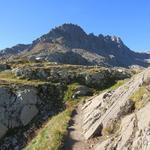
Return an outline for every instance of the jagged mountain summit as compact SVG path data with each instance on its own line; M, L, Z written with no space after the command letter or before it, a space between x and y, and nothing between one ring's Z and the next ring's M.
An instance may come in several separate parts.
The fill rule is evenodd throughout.
M145 67L149 65L148 59L150 58L150 54L146 53L137 53L130 50L123 42L120 37L114 36L108 36L110 35L105 36L101 34L97 36L93 34L87 34L80 26L72 24L64 24L60 26L53 29L48 33L35 40L29 45L20 44L11 48L4 49L0 53L1 58L8 58L13 55L15 57L20 57L26 58L31 61L36 60L54 62L65 64L88 65L112 66L128 67L133 65L137 65Z

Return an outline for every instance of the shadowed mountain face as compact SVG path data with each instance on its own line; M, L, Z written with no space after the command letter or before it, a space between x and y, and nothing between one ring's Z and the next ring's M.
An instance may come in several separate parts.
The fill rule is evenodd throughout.
M33 59L39 58L46 61L58 62L59 63L72 64L91 65L114 66L128 67L134 65L144 66L145 67L149 65L147 60L150 58L150 54L142 53L136 53L130 50L122 41L119 37L113 36L106 36L100 35L96 36L93 34L86 34L82 28L76 25L70 24L64 24L51 30L49 33L44 35L32 42L32 44L26 45L21 44L8 49L2 50L0 54L2 56L18 55L20 57L35 58Z

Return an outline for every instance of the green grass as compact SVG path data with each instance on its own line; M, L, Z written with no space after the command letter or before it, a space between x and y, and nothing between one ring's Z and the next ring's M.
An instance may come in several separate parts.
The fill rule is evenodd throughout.
M0 75L0 83L3 84L7 84L5 85L13 83L17 84L30 85L37 86L38 85L47 83L48 82L44 82L39 80L32 80L22 79L16 78L16 76L11 72L1 72Z
M114 84L110 87L108 88L103 89L105 90L95 90L94 94L95 93L96 94L100 94L106 91L110 91L115 90L124 84L129 80L127 79L123 80L119 80ZM127 86L126 88L128 88Z
M60 149L63 145L63 141L65 136L67 133L67 129L68 123L70 119L72 110L70 109L71 110L66 110L62 112L55 116L47 122L45 126L39 131L37 135L28 145L24 150L56 150Z
M68 86L67 90L65 93L64 100L66 104L66 110L51 118L40 130L34 138L27 146L24 150L57 150L61 149L64 144L64 138L67 133L67 129L69 121L71 118L71 114L73 109L78 105L79 99L75 100L71 100L73 99L71 98L74 91L79 84L78 83L74 83L69 85Z
M67 86L67 91L65 92L64 99L65 102L68 101L72 100L72 96L75 90L79 85L78 83L73 83Z
M127 79L123 80L120 80L116 82L113 86L108 89L113 90L114 90L118 88L127 82Z

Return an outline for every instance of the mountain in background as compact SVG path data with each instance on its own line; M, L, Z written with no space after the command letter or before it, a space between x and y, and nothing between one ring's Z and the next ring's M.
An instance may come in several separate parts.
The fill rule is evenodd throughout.
M82 28L77 25L71 24L64 24L61 26L57 27L46 34L37 39L30 44L26 45L22 44L17 45L11 48L6 48L0 52L0 57L4 59L14 59L14 57L25 58L31 61L34 60L47 61L61 63L65 64L88 65L113 66L127 67L137 65L145 67L149 66L150 53L137 53L129 49L123 42L119 37L113 36L108 36L110 35L105 36L101 34L97 36L93 34L87 34Z

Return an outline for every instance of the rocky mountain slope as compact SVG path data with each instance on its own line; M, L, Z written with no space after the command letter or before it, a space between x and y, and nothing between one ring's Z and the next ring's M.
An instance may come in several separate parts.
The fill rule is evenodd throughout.
M136 53L130 50L123 42L119 37L113 36L105 36L101 34L97 36L93 34L88 34L80 27L76 25L70 24L64 24L51 30L50 32L44 35L32 42L32 44L26 45L18 45L8 49L2 50L0 53L1 58L5 58L16 59L16 54L20 58L26 59L30 61L45 61L61 63L65 64L88 65L113 66L128 67L134 65L144 66L144 67L149 65L149 62L147 61L150 57L149 53ZM13 53L14 57L11 57Z
M126 83L115 90L103 92L103 93L92 98L88 99L82 108L82 126L83 134L86 140L98 137L102 137L93 144L92 143L91 149L98 150L108 150L112 149L119 150L150 150L150 137L149 133L150 129L150 119L149 115L150 111L149 112L150 101L149 97L150 93L149 89L150 83L150 67L142 72L134 76Z

